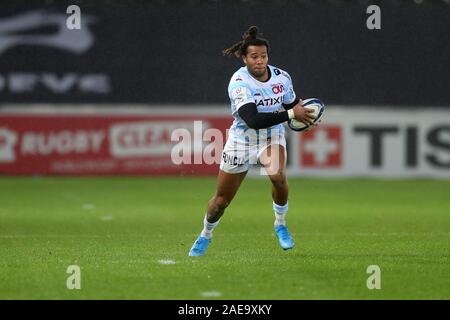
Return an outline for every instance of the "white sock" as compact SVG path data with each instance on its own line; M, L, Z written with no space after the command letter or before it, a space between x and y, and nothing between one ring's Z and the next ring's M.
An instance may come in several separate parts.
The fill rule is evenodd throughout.
M275 220L274 225L277 226L282 225L286 225L286 214L288 210L288 203L282 206L281 205L277 205L274 201L273 204L273 208L275 215Z
M204 227L201 233L201 236L205 237L207 239L211 239L213 235L212 233L216 226L219 224L220 220L220 218L217 222L213 223L209 223L206 218L206 214L204 220Z

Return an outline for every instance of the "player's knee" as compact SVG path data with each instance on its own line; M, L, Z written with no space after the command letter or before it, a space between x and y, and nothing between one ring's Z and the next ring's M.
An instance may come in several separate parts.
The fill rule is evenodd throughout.
M287 186L287 180L285 175L283 171L279 171L279 172L271 176L271 178L272 182L275 187L284 188L288 187Z
M214 199L214 205L217 209L222 210L224 210L227 206L228 208L229 203L228 199L222 196L216 196Z

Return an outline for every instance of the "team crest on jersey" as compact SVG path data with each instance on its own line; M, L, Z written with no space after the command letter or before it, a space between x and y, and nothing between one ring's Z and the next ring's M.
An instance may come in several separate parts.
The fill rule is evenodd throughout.
M273 84L272 87L272 91L274 94L278 94L283 92L284 91L284 87L283 84L279 83L277 84Z
M232 96L235 101L236 104L238 104L244 101L247 96L247 89L244 87L239 87L235 89Z

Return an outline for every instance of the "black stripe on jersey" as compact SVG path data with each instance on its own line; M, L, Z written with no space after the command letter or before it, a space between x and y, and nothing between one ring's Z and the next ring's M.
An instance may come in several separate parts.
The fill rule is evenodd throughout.
M284 103L282 104L285 110L287 110L291 109L299 102L299 98L296 98L292 103L288 104L284 104Z

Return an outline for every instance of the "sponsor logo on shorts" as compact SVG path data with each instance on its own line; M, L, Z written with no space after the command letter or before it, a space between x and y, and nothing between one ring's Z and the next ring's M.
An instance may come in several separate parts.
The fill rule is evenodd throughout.
M227 154L228 153L223 152L223 156L222 156L224 163L232 165L237 166L243 165L245 163L245 159L243 158Z

